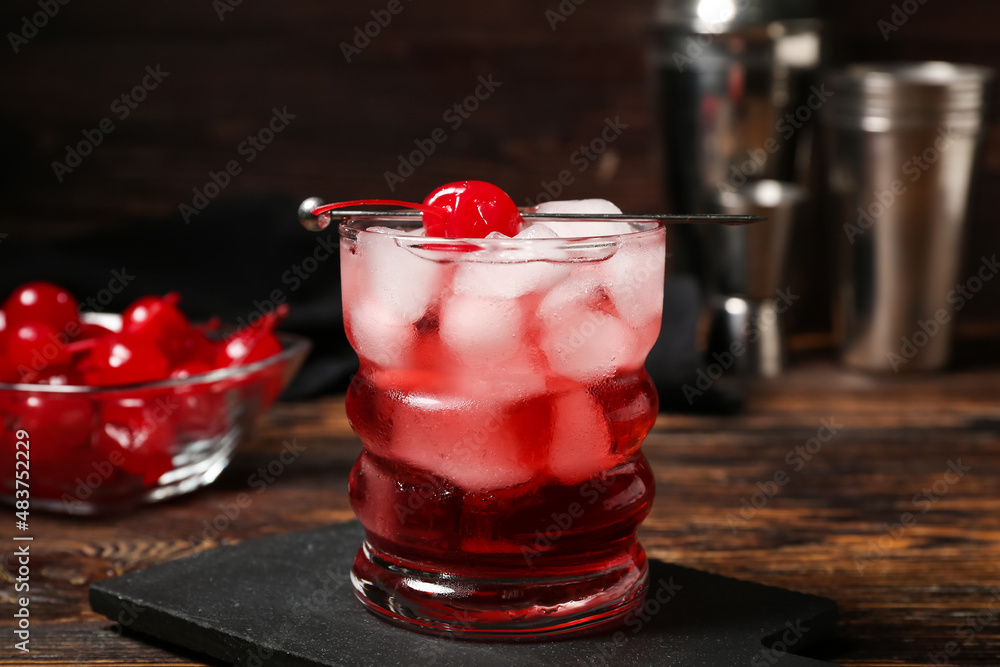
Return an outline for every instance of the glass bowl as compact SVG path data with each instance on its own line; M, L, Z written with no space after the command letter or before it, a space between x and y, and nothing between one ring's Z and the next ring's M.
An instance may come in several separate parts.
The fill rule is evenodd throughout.
M228 464L238 443L250 434L257 417L269 408L300 367L312 345L306 338L278 332L282 352L248 365L220 369L190 377L114 387L0 383L0 448L4 460L0 472L0 498L20 509L29 506L18 502L30 498L30 508L70 514L97 514L156 501L192 491L212 482ZM108 315L83 318L115 329Z

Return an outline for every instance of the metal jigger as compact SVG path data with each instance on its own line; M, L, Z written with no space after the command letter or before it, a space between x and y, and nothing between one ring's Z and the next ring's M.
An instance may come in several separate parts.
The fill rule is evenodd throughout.
M819 85L824 33L817 0L658 0L655 33L667 170L666 188L669 200L676 209L704 213L756 210L770 219L752 234L705 228L677 229L675 268L697 279L702 309L697 337L703 350L702 367L697 370L698 402L714 391L723 396L715 402L740 404L746 397L746 379L752 375L774 376L783 368L784 348L779 316L789 305L779 296L794 213L799 201L808 199L807 191L791 184L808 185L814 166L814 123L823 100ZM698 410L691 397L686 402Z
M713 262L711 282L717 290L710 298L709 356L728 353L733 356L733 370L768 377L777 376L785 366L785 346L780 317L796 299L785 281L788 248L797 206L804 198L804 189L792 184L764 179L719 195L717 204L726 214L759 216L767 219L747 227L718 227L705 230L718 261Z

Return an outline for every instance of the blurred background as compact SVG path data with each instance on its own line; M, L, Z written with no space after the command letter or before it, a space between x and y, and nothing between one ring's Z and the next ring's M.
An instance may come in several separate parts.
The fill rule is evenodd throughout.
M141 295L180 290L184 309L195 319L218 315L235 324L267 309L272 298L288 299L293 309L286 327L316 340L315 356L291 393L299 396L342 389L352 365L342 329L336 261L320 248L336 236L307 234L295 221L298 202L314 194L331 201L367 197L418 201L444 182L476 178L503 187L520 206L545 198L609 198L627 212L682 212L671 179L668 116L675 102L657 74L663 47L657 24L663 8L651 0L577 0L491 3L386 1L249 3L233 0L194 3L6 2L0 10L6 41L0 71L7 92L0 101L0 196L0 296L29 279L51 279L107 311L119 311ZM865 61L940 60L1000 67L1000 45L995 35L1000 6L988 0L942 2L843 0L798 9L822 20L824 68ZM787 286L799 299L782 318L789 361L836 355L836 262L832 239L841 226L826 215L822 186L817 186L805 213L796 218L787 246ZM958 276L969 276L1000 247L1000 108L994 103L986 118ZM988 281L957 315L954 365L991 363L1000 345L1000 280ZM604 132L605 149L583 152ZM824 182L820 158L811 183Z

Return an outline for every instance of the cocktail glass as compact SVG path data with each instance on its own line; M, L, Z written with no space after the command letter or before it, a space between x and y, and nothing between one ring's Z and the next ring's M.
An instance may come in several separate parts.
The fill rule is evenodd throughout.
M350 575L358 598L380 616L415 629L480 638L546 637L603 628L621 621L644 601L648 563L635 531L650 509L656 483L640 447L657 414L657 395L643 364L661 328L666 235L662 221L526 218L526 238L453 239L422 237L420 214L407 214L347 217L340 226L344 315L348 338L361 359L347 396L347 416L365 446L350 475L350 503L367 532Z

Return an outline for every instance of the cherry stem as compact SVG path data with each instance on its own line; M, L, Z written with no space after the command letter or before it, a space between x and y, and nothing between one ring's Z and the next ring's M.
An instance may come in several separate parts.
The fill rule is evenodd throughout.
M344 202L323 205L312 210L313 216L319 216L324 213L337 209L353 206L374 205L382 205L399 206L418 210L424 213L443 219L447 217L447 213L440 208L416 203L394 200L372 199L370 200L355 200Z
M67 344L63 348L71 354L73 354L90 349L97 345L99 341L99 336L86 339Z
M245 343L246 347L245 353L239 357L232 360L226 367L232 367L241 365L263 338L271 333L278 323L286 317L289 311L289 304L281 304L271 313L265 315L259 323L251 326L252 334ZM238 332L228 339L233 339L240 336L242 332Z
M217 331L221 326L221 318L218 316L214 316L207 322L200 327L204 332L208 332Z

